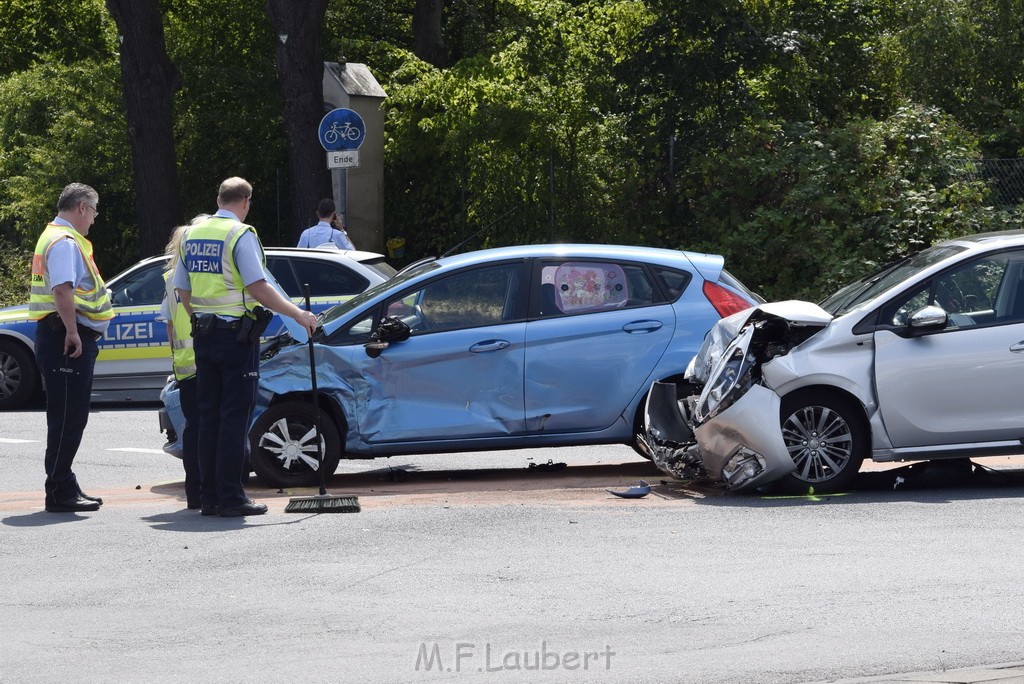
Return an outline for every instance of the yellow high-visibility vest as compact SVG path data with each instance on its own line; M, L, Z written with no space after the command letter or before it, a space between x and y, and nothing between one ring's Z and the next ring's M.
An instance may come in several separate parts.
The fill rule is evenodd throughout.
M108 292L93 259L93 248L91 242L75 230L58 224L51 223L47 225L36 244L32 267L29 307L30 320L37 320L57 311L49 274L46 267L47 253L58 240L69 237L74 240L81 253L86 264L93 282L93 288L88 291L75 286L73 292L75 311L94 321L103 321L110 320L114 314Z
M259 304L246 289L234 261L233 252L238 241L247 230L256 235L254 228L229 218L215 216L191 228L181 246L180 256L189 275L191 286L190 306L196 314L213 314L238 318Z
M191 320L185 308L178 299L171 277L173 272L169 271L164 274L166 295L171 317L173 332L169 341L172 351L172 365L174 374L177 380L183 380L196 375L195 354L193 344Z

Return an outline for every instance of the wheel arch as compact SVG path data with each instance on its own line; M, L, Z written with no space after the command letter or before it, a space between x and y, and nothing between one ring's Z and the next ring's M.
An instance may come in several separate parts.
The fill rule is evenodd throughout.
M34 343L33 340L19 333L8 331L4 331L0 330L0 342L8 342L20 347L30 357L38 376L38 364L36 360Z
M801 495L813 492L833 493L845 490L852 486L863 461L871 456L872 427L865 408L855 395L831 385L808 385L781 397L779 421L785 439L788 425L792 457L798 469L783 477L775 486L788 493ZM844 422L848 427L848 432L835 432ZM843 454L843 442L847 442L852 446ZM810 417L814 424L802 422ZM818 427L822 430L819 438Z
M867 409L859 397L846 389L832 385L820 384L814 384L800 387L780 396L780 422L782 418L782 408L788 400L792 400L804 395L817 394L825 394L842 401L855 411L856 416L867 433L870 445L872 436L872 428Z
M32 377L30 385L31 391L22 401L10 408L20 408L40 399L45 391L43 379L35 353L34 342L29 338L19 333L10 331L0 331L0 343L23 355L30 367L26 370L31 372Z
M343 410L337 400L322 391L318 391L318 408L322 416L329 417L338 429L341 439L342 456L344 459L344 452L345 440L348 428L348 422ZM274 395L268 407L292 401L311 402L312 398L312 390L290 392L283 394Z

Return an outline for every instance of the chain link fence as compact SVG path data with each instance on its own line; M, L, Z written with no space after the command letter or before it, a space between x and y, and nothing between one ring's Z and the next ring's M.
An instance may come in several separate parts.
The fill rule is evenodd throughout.
M965 177L970 180L982 180L992 191L988 201L997 208L1004 209L1021 205L1024 201L1024 158L1014 158L1012 159L981 159L970 162L965 165Z

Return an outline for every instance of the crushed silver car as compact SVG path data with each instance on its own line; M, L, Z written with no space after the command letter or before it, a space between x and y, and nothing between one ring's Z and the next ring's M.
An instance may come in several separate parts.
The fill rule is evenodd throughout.
M654 383L648 398L640 446L663 471L678 478L719 480L738 492L774 483L791 492L835 492L850 488L864 458L892 462L1024 453L1024 416L1018 396L1024 377L1024 230L970 236L943 242L844 287L819 304L796 301L766 303L721 320L709 333L681 382Z

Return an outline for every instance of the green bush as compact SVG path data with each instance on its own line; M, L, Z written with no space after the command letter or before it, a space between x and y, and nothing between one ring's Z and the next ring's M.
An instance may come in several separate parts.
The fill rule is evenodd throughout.
M0 250L4 255L4 259L0 261L0 308L28 302L32 251L21 247L16 247L4 240L0 240Z
M905 105L885 120L855 119L836 129L805 123L788 124L767 122L738 131L729 146L714 156L694 160L688 201L699 228L694 230L704 248L725 254L730 269L769 299L820 299L842 284L885 263L952 236L1008 227L1014 220L1014 213L996 212L986 205L988 187L968 173L977 153L977 141L947 116L932 108Z

